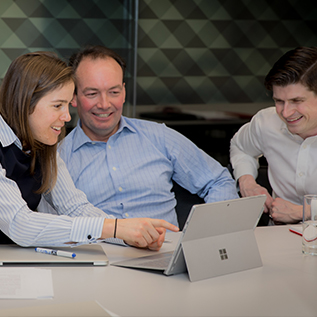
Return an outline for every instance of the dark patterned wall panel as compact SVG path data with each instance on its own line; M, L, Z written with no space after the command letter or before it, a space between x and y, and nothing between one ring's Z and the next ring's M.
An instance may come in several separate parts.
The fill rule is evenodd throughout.
M137 63L137 105L238 103L253 103L269 101L262 84L265 75L274 61L286 51L299 45L313 46L317 44L317 7L314 1L304 0L149 0L139 0L138 46ZM127 105L132 103L132 90L134 22L134 9L136 0L0 0L0 77L2 78L12 59L28 51L43 50L54 50L61 56L67 58L73 51L86 44L103 44L116 50L126 58L128 65L127 79L128 97Z
M18 56L25 53L40 50L53 50L62 58L68 59L71 54L82 46L89 44L102 44L114 49L125 58L129 66L127 70L127 105L132 98L132 91L131 74L133 70L134 17L135 7L135 0L19 0L0 0L0 77L3 77L11 61Z
M257 0L144 0L140 2L139 21L137 99L137 105L145 104L174 104L253 103L269 101L262 84L264 77L276 59L281 56L284 52L297 46L317 46L317 6L315 1Z

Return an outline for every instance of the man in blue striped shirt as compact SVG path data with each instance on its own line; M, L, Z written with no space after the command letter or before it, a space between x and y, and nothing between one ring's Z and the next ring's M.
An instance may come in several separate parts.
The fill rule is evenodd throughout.
M111 50L101 46L92 46L84 49L73 55L69 61L74 70L76 79L76 87L72 105L77 108L80 120L73 130L60 145L59 151L68 168L76 187L84 191L92 204L117 218L147 217L163 219L175 225L178 224L175 209L176 201L174 195L171 191L173 180L189 191L198 195L207 202L211 202L237 198L235 183L227 169L197 147L189 140L177 132L161 124L143 120L129 118L122 116L122 110L125 99L125 89L124 76L125 64L121 57Z

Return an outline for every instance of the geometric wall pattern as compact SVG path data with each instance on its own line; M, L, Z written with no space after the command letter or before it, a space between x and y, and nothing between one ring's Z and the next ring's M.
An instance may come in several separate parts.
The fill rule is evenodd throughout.
M305 0L145 0L139 0L137 63L137 105L207 104L220 103L252 103L269 101L262 84L264 77L276 59L286 51L297 46L317 46L317 6L315 1ZM102 44L114 49L126 59L128 67L126 82L128 91L127 104L131 103L134 44L134 13L136 0L0 0L0 78L3 78L7 68L14 58L26 52L38 50L53 50L66 60L73 51L86 44Z
M137 104L183 104L244 103L265 102L269 100L263 86L263 79L273 64L285 51L300 46L317 46L317 6L315 1L299 0L290 1L282 0L275 1L265 0L209 0L203 1L187 0L165 1L147 0L140 2L139 20L138 57L138 79Z
M133 69L134 17L134 1L110 0L112 1L95 0L0 0L0 78L2 78L12 60L18 56L31 51L46 50L53 50L62 58L67 60L74 51L87 44L98 44L105 45L115 50L124 57L129 67L126 75L128 104L131 99L132 83L130 83Z

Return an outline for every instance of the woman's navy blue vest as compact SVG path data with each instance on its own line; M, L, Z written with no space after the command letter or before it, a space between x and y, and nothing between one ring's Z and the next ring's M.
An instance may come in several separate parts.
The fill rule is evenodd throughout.
M26 202L28 206L31 210L35 211L40 201L41 195L34 193L39 189L41 185L41 174L40 165L36 164L35 172L34 175L30 175L30 166L31 160L30 156L21 151L17 146L13 144L7 147L3 147L0 143L0 163L6 171L6 176L16 182L21 192L23 198ZM9 239L0 229L0 244L14 243ZM1 209L0 214L7 212Z

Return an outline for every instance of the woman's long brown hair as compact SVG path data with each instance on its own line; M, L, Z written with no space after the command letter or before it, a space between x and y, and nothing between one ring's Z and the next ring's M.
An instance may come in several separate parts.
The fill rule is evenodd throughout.
M23 147L23 151L30 153L31 157L31 174L34 173L36 162L40 163L42 176L42 184L38 193L43 193L52 189L56 182L57 176L57 167L56 158L57 144L53 145L46 145L34 139L32 132L29 125L29 115L32 114L39 100L48 93L74 80L72 69L67 66L65 62L58 58L56 54L52 52L36 52L23 55L15 59L10 65L1 85L0 92L0 113L5 121L10 126L21 142ZM60 138L65 134L64 130Z

